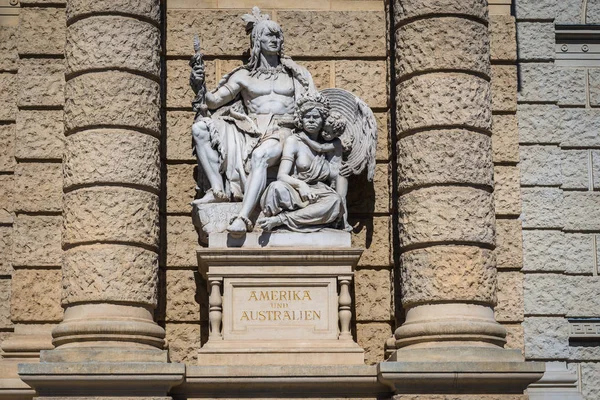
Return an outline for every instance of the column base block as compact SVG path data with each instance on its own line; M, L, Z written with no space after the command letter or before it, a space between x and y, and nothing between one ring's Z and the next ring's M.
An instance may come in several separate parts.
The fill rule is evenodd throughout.
M139 398L165 398L172 387L183 382L185 374L185 364L179 364L142 362L128 363L73 363L67 362L51 363L44 362L37 364L19 364L18 371L21 379L36 390L39 398L59 398L63 397L68 399L89 397L98 398L122 397Z
M126 348L112 347L76 347L72 348L60 348L52 350L44 350L40 352L40 361L48 363L57 363L64 362L68 363L105 362L137 362L164 363L168 363L168 351L155 349L152 350L127 347Z
M388 361L378 364L378 378L392 388L396 394L522 394L528 385L540 379L545 371L544 363L522 361L521 353L517 350L507 350L500 348L474 347L457 347L421 349L399 349Z

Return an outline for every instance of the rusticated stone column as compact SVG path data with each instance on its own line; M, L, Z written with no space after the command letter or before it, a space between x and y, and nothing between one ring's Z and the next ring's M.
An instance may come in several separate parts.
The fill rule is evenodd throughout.
M396 67L399 198L402 302L406 312L406 321L395 333L398 360L402 359L404 350L479 346L497 348L505 343L505 329L495 321L493 307L496 301L496 267L493 251L495 244L495 228L491 134L490 62L487 5L487 0L400 0L395 3Z
M67 5L67 19L65 111L66 148L64 157L63 304L65 311L64 320L53 332L53 342L57 349L42 356L44 361L85 361L90 355L80 350L92 347L101 347L112 354L105 361L131 360L131 352L143 360L167 361L163 351L164 330L152 320L157 299L159 225L159 206L158 195L160 180L159 138L160 126L160 15L159 0L112 1L108 0L68 0Z

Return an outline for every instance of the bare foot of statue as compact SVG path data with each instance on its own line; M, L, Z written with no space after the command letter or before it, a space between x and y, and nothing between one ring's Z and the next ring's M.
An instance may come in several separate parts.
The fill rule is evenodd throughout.
M279 217L280 216L275 216L271 217L267 217L259 219L257 222L264 231L271 231L275 228L279 226L283 225L283 223Z
M214 203L228 202L229 200L227 196L224 192L217 192L209 189L203 197L199 199L196 199L191 202L192 205L196 205Z
M232 219L228 227L227 226L227 231L234 236L243 236L247 232L251 232L253 229L253 225L251 221L246 217L239 215Z

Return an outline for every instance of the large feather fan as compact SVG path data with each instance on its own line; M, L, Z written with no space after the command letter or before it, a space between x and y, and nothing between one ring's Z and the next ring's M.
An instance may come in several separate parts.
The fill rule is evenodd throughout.
M368 180L372 181L374 177L377 140L377 133L378 133L376 121L372 111L365 102L350 92L342 89L334 88L322 90L320 93L329 99L332 111L336 111L342 115L346 121L346 127L341 139L345 150L342 165L340 169L342 176L347 177L360 174L367 166L368 176Z

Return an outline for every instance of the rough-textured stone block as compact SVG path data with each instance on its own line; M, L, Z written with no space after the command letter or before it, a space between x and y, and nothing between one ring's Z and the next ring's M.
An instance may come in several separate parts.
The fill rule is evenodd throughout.
M158 246L158 235L159 231L158 220L158 195L151 193L126 187L105 187L101 186L79 189L65 194L63 215L64 225L63 240L64 244L72 244L92 242L114 241L136 243L148 246Z
M170 160L176 160L195 161L196 157L192 153L192 143L191 128L194 118L194 112L178 111L168 111L166 119L167 129L166 151L167 159Z
M596 0L588 0L586 5L586 9L585 22L588 24L596 24L600 23L600 3Z
M571 345L569 349L570 350L569 355L569 360L584 360L595 361L600 359L600 347L596 346L587 346L585 344L581 345Z
M160 19L160 4L154 1L142 0L135 0L121 1L116 3L111 0L75 0L67 2L67 17L71 19L77 16L85 14L100 14L108 12L113 12L123 14L131 14L150 19L158 23Z
M555 52L555 35L553 23L531 22L519 22L517 28L517 40L519 44L519 51L518 55L520 60L554 60Z
M192 39L195 33L198 33L201 43L203 53L207 55L241 55L248 50L248 39L244 29L245 24L241 20L241 16L250 10L193 10L195 11L171 9L167 11L167 55L181 55L190 56L193 52L193 43ZM290 34L286 32L286 37Z
M562 228L563 224L562 210L563 196L563 192L557 188L521 188L522 204L522 209L521 218L524 228Z
M378 270L364 269L355 272L354 281L354 290L356 302L355 306L356 310L356 321L388 321L391 317L391 301L392 283L390 277L390 271L386 269Z
M79 246L65 251L62 271L63 293L62 301L64 305L90 301L109 302L126 302L156 306L157 300L158 254L142 248L133 246L110 244L95 244L87 246Z
M548 144L553 143L559 144L561 140L560 136L559 122L562 118L561 111L557 106L551 105L546 105L538 104L534 105L520 104L517 112L519 135L519 143L530 144L544 143Z
M490 83L476 76L458 73L434 73L423 75L419 75L398 84L397 104L399 105L397 122L399 133L415 129L436 126L458 125L489 130L491 129L490 90Z
M558 186L562 183L561 174L561 149L557 146L521 146L520 153L520 166L521 175L520 179L521 185L528 186Z
M109 15L105 16L97 16L78 21L70 25L67 31L68 42L65 50L67 62L67 72L72 73L97 68L124 68L158 76L160 71L160 33L159 28L144 21L127 17Z
M16 270L13 275L12 282L11 317L14 322L39 322L62 321L63 311L60 303L61 291L61 271L57 269L24 269L20 270Z
M365 172L358 176L354 176L349 179L349 189L347 197L347 206L350 213L367 213L371 212L384 213L388 213L390 209L390 199L389 166L386 164L377 164L375 170L375 175L372 183L368 181Z
M351 92L363 100L371 107L377 107L382 108L387 107L387 65L385 61L344 60L336 61L335 70L336 70L335 79L335 87L347 90Z
M567 304L567 317L580 317L596 318L600 317L600 277L596 276L570 276L564 283L564 291L565 301Z
M507 349L519 349L524 355L524 331L523 326L519 324L515 325L509 324L511 325L503 325L506 329L507 332L506 337L506 343L504 347Z
M165 324L166 338L168 345L170 361L176 363L185 363L189 365L196 365L197 363L198 350L201 345L201 328L199 324L184 324L169 323Z
M561 140L561 146L566 147L596 147L600 146L600 135L597 134L600 130L600 111L596 110L569 108L563 110L560 116L560 122L558 126Z
M13 271L12 266L12 243L13 227L7 226L0 226L0 275L6 276L11 275Z
M191 109L191 103L195 96L189 82L191 69L187 60L169 60L167 63L167 95L166 99L167 107L172 108L187 108ZM214 61L205 61L205 75L206 87L210 90L216 87L217 83L216 68ZM229 73L229 70L222 73Z
M433 247L408 251L401 254L402 303L405 307L434 302L447 301L458 301L479 302L490 304L496 304L496 272L494 255L492 251L472 246L435 246Z
M378 112L374 113L377 121L378 133L377 144L377 148L376 159L379 161L389 161L391 152L390 146L389 131L388 127L389 121L388 116L388 112Z
M522 324L524 329L525 337L525 357L530 360L540 359L544 360L549 359L566 359L569 354L568 336L569 334L569 324L567 320L561 317L528 317Z
M10 312L11 288L11 278L0 278L0 329L12 328L12 324Z
M336 57L378 56L385 57L386 53L386 28L385 13L381 11L325 11L321 12L307 11L286 11L277 11L277 20L281 25L285 34L285 52L291 56Z
M394 0L396 22L406 19L429 14L452 14L467 15L482 19L487 19L488 13L487 6L487 2L482 0L468 0L464 1L458 0Z
M491 61L515 61L517 53L516 46L516 29L514 16L510 15L490 15L489 21Z
M588 69L589 78L588 85L590 105L593 107L600 107L600 71L596 69Z
M15 210L26 212L60 212L62 209L62 165L59 163L18 163L15 169L14 181L15 185Z
M597 398L600 391L600 363L596 362L594 363L581 363L582 394L583 394L585 400L593 400ZM600 15L597 19L600 23Z
M109 125L130 126L150 131L157 136L160 129L160 87L159 83L142 76L120 71L104 71L84 74L69 80L65 88L65 96L68 100L65 104L65 126L67 131L88 126L103 125Z
M564 254L564 235L561 231L555 230L523 230L523 270L534 272L563 272L565 269Z
M181 266L197 266L196 253L196 249L199 247L198 242L198 236L194 228L191 217L187 216L168 216L166 225L167 235L166 262L168 267Z
M517 219L496 219L496 246L495 253L498 269L520 269L523 265L523 257L522 236L521 221Z
M589 230L596 231L600 230L600 192L564 192L564 207L564 229L575 231Z
M64 66L64 60L58 59L28 59L21 62L18 75L18 95L17 100L19 107L40 107L49 106L62 107L65 102L65 98L64 91L65 87ZM91 95L88 91L87 96Z
M0 174L0 191L2 191L2 196L0 196L0 223L5 224L12 224L13 220L14 202L13 203L14 195L14 175L6 174Z
M510 65L492 65L491 71L492 111L515 112L517 109L517 70L516 66Z
M521 212L521 201L519 179L519 167L505 166L494 166L495 189L494 193L495 203L495 212L499 215L519 215Z
M64 147L64 135L63 112L56 110L20 110L17 116L16 125L16 143L15 154L18 159L46 159L61 160L63 155Z
M194 169L197 167L193 164L176 164L167 166L166 201L167 212L172 213L189 213L191 209L190 203L194 198L195 192Z
M16 219L12 238L13 244L12 257L14 266L60 266L62 257L61 242L62 216L32 216L21 214Z
M593 181L592 183L594 191L600 189L600 151L594 150L592 152L591 150L592 160L592 165L591 165Z
M356 329L357 337L357 342L365 351L365 363L369 365L384 361L384 342L391 337L393 333L391 327L388 323L357 323Z
M561 274L537 274L526 274L523 282L524 292L524 311L526 315L544 315L548 316L553 315L565 315L567 311L565 295L567 286L567 280L565 276Z
M167 270L166 275L166 321L192 322L196 322L200 320L200 301L197 296L197 283L205 284L199 277L199 272L192 270Z
M389 267L391 264L391 236L390 221L389 217L359 218L349 218L349 223L353 226L352 239L352 246L365 249L359 261L359 266L382 266Z
M19 27L18 50L19 54L30 55L63 55L65 43L66 17L64 8L58 8L46 7L42 8L36 7L24 7L20 9L19 18Z
M8 72L0 73L0 86L3 90L0 90L0 121L13 121L16 119L17 109L16 103L17 87L17 74Z
M564 262L564 269L567 274L592 274L595 269L595 260L593 234L565 233L563 237L563 250L562 254Z
M2 150L0 153L0 171L5 172L10 172L14 170L16 164L15 159L15 124L8 124L6 125L0 125L0 143L2 143Z
M400 197L398 202L400 213L400 245L405 246L428 243L436 243L448 241L455 242L474 242L494 244L495 230L495 220L492 194L482 190L466 187L432 187L413 191Z
M116 129L85 130L71 135L66 140L66 148L63 161L64 187L68 188L73 186L103 183L119 183L143 186L158 191L160 184L160 143L158 139L152 136L134 131Z
M333 80L336 76L332 76L332 73L335 69L332 71L332 65L334 69L335 68L335 61L301 61L297 63L307 68L310 73L313 79L315 85L318 90L321 90L332 87Z
M425 185L440 184L475 184L493 187L493 170L491 144L491 138L484 134L463 130L428 130L398 139L398 185L401 190Z
M8 26L0 26L0 71L18 71L18 65L17 38L18 36L17 31L18 27Z
M558 95L557 86L557 75L555 67L553 63L525 63L520 65L520 77L521 81L520 90L518 96L518 100L522 102L550 102L557 101ZM510 79L515 86L517 81L514 74Z
M473 71L490 76L489 53L490 44L487 26L478 21L454 17L418 19L400 26L396 32L396 41L397 45L396 54L397 78L417 72L435 70L464 70Z
M507 272L500 271L497 275L497 305L495 308L495 317L498 322L518 322L523 321L524 317L523 296L523 273L511 271Z
M589 179L589 152L586 150L562 150L561 155L561 167L562 183L561 187L564 189L588 189L590 184Z
M502 115L493 115L492 120L492 138L493 160L495 162L507 162L514 163L519 162L519 132L517 124L517 117L513 115L500 114Z
M516 13L517 19L544 20L551 20L556 18L558 22L580 23L581 3L580 1L534 0L535 1L524 0L516 1Z
M569 68L561 68L557 70L558 76L558 104L565 106L586 106L587 94L586 78L587 70L581 68L577 69Z

